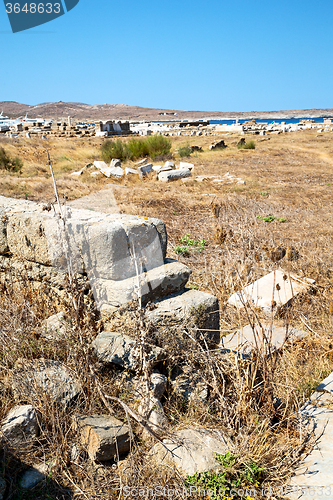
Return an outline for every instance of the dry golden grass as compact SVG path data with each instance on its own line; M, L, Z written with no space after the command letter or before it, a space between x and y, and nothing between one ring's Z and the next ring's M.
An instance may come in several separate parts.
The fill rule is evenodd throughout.
M60 195L71 200L112 186L120 212L160 218L166 223L169 239L168 256L178 258L193 270L189 286L215 294L220 299L222 335L227 334L259 316L264 319L259 310L236 311L225 306L228 296L242 286L277 268L317 280L310 292L297 298L275 323L302 328L308 335L268 360L259 359L254 367L232 357L222 359L211 352L210 357L176 331L170 331L164 342L170 366L188 364L205 378L210 388L209 404L186 403L170 393L162 404L174 430L195 424L225 430L232 438L239 454L257 461L266 468L265 485L281 485L288 476L304 445L296 420L297 411L317 384L333 370L333 341L332 196L333 133L318 135L313 130L261 138L255 137L256 150L237 150L238 136L222 135L218 137L172 138L173 150L186 144L202 146L204 151L189 157L195 166L194 175L223 175L228 172L244 179L245 185L216 185L211 181L161 184L152 177L144 181L128 178L118 181L102 178L91 178L88 172L76 179L68 174L99 158L100 139L60 139L2 144L10 154L24 159L23 175L0 173L0 194L47 202L55 199L43 149L46 145L50 153ZM78 498L100 499L118 498L120 485L180 485L182 481L173 469L158 469L147 461L148 442L141 442L139 428L132 425L137 435L131 455L115 470L110 463L101 467L86 460L83 453L77 464L68 459L71 444L75 439L68 416L58 412L50 421L50 407L42 403L41 410L47 422L39 451L48 459L56 455L57 461L52 478L62 486L52 484L51 498L70 498L71 494L60 489L65 488L75 491ZM106 413L103 401L98 397L86 365L93 362L86 346L95 333L89 324L77 325L73 337L62 345L45 345L38 337L41 320L53 312L51 304L23 293L24 300L17 305L8 291L2 290L0 328L6 333L22 331L17 342L7 344L10 351L3 350L1 368L3 377L22 353L27 357L55 357L65 362L79 374L86 387L81 411ZM118 370L97 370L98 379L105 393L121 397L130 404L133 395L122 392L122 379ZM206 239L207 244L198 251L191 249L188 256L180 256L174 251L186 233L196 240ZM8 471L16 477L21 469L17 463L33 463L37 450L29 457L22 455L8 456ZM1 403L1 417L12 405L11 394L4 382ZM216 138L224 138L228 148L223 151L208 151L209 144ZM287 221L266 222L257 218L271 215ZM114 411L119 418L125 418L117 404ZM17 484L14 479L10 491L17 495ZM280 399L280 407L272 406L273 397ZM129 335L135 335L135 329L128 323Z

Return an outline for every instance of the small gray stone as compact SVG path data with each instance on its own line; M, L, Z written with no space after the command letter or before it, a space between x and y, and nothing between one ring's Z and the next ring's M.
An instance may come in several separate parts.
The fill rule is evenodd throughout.
M157 373L152 373L150 377L150 390L151 390L154 397L160 400L164 393L166 389L167 382L167 378L165 375L155 372Z
M110 460L129 451L130 449L130 432L129 427L119 420L112 416L106 415L77 415L74 419L74 425L79 433L81 442L86 449L91 460L99 460L103 461Z
M126 177L128 175L139 175L139 172L137 170L127 167L125 169L125 173Z
M333 372L326 378L316 387L316 391L324 392L328 392L332 394L333 394Z
M149 428L159 435L162 435L169 426L169 422L164 412L162 405L158 399L150 395L149 398L143 398L139 405L138 409L138 413L146 419L147 424Z
M171 169L175 169L175 163L172 161L166 161L164 165L164 167L170 168Z
M129 336L113 332L101 332L91 345L95 352L99 361L100 362L105 364L112 363L119 365L127 369L135 371L138 366L140 357L139 354L139 347L137 342ZM161 348L152 345L149 356L149 361L155 364L161 359L163 352Z
M47 465L43 463L44 464L37 464L35 465L24 473L20 482L20 484L21 488L26 489L31 489L41 482L46 479L47 475Z
M192 171L194 170L194 164L186 162L180 162L179 167L179 169L186 170L186 169Z

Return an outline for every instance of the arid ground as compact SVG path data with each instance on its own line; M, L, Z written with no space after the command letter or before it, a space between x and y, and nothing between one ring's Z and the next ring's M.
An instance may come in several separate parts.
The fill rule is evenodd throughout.
M333 269L332 265L333 207L333 132L320 133L311 130L279 135L245 137L255 141L255 149L243 150L235 147L241 136L225 135L218 137L172 137L172 156L177 164L181 159L175 150L184 145L200 145L204 150L181 160L195 164L193 176L223 176L228 172L244 180L245 184L214 183L212 179L199 182L192 179L165 184L156 180L154 175L142 181L136 176L115 180L101 176L91 177L89 168L82 176L74 177L69 174L100 158L101 139L8 140L0 138L0 145L12 156L17 156L23 160L22 174L0 171L0 194L46 203L53 203L55 198L45 148L49 150L60 197L69 201L112 187L118 208L121 212L161 218L166 224L169 239L168 256L179 259L193 269L189 287L215 294L220 301L222 335L228 334L256 317L261 318L261 311L236 311L226 306L227 297L236 290L275 269L281 268L287 273L292 272L302 278L311 278L316 281L311 290L294 300L292 306L275 322L305 330L307 336L284 349L277 359L260 368L262 378L282 404L274 409L264 406L262 396L260 406L252 407L252 397L258 389L255 383L256 377L239 364L234 371L229 366L228 379L234 392L225 396L227 402L224 407L217 388L221 380L211 382L212 388L211 405L182 405L170 398L165 402L164 409L174 428L181 428L190 422L202 425L235 429L233 437L241 452L262 465L266 471L266 484L281 484L290 475L303 439L294 420L298 408L309 396L318 383L332 372L333 366ZM112 471L98 473L83 463L79 468L68 464L66 469L59 469L55 477L74 490L80 498L112 498L109 485L131 484L131 478ZM156 479L178 483L169 470L163 477L148 467L140 451L130 466L133 474L148 481ZM54 446L70 447L67 435L53 442L50 437L45 446L45 454L50 454ZM225 150L208 151L211 141L223 138L228 146ZM54 310L35 313L32 322L38 330L41 320ZM103 373L100 380L105 391L118 392ZM76 366L70 347L65 347L61 358ZM10 301L2 306L7 319L4 328L12 321L12 328L19 326L9 317ZM102 410L103 402L96 396L96 401L89 404L90 411ZM183 251L185 238L198 242ZM9 400L2 400L2 414L8 408ZM24 333L27 345L30 333L28 326ZM6 363L10 366L16 355L11 354ZM161 164L167 158L155 158L154 163ZM262 219L275 216L270 223ZM131 161L124 166L134 166Z

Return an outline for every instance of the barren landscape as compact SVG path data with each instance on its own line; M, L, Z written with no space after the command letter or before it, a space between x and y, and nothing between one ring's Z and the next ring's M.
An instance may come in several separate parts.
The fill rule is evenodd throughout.
M162 120L204 119L227 120L260 118L264 119L285 118L309 118L333 116L333 109L278 110L274 111L228 112L210 111L196 111L164 109L146 108L133 105L121 104L102 104L90 105L82 103L54 102L31 105L8 101L0 101L0 109L11 118L16 118L19 116L23 116L28 113L29 118L39 118L42 116L49 119L67 119L68 115L77 120L101 120L105 119L120 120ZM164 113L168 114L163 117Z

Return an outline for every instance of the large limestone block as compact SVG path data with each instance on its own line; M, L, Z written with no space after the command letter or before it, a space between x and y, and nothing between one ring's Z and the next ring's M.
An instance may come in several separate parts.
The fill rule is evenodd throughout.
M165 264L150 270L137 276L118 281L112 280L97 279L91 282L97 307L101 310L105 304L105 306L117 307L123 304L127 303L140 296L143 304L182 290L190 277L191 271L188 267L173 259L166 259Z
M94 350L99 361L106 364L113 363L134 371L139 367L140 361L140 347L136 341L127 335L122 335L115 332L101 332L92 343L92 347ZM152 364L156 364L161 359L163 352L161 348L154 346L150 346L150 349L148 359Z
M262 324L262 328L258 325L253 326L249 324L234 333L229 334L221 339L220 345L222 352L234 351L247 356L249 355L258 348L260 350L269 343L271 352L278 350L283 347L286 342L291 342L304 337L308 334L301 330L294 328L289 328L287 331L285 327L280 327L273 325Z
M191 323L199 329L199 333L205 338L209 346L214 345L219 343L220 339L219 304L218 299L213 295L195 290L185 289L155 302L156 308L146 312L147 317L154 323L177 322Z
M86 449L91 460L99 460L103 461L110 460L129 451L130 449L130 434L129 427L114 417L107 415L93 415L89 416L79 415L74 418L74 426L79 433L81 442Z
M187 429L176 432L173 439L168 438L163 440L164 448L159 442L152 448L149 455L159 464L166 465L174 464L184 475L188 474L193 476L196 472L200 472L218 469L218 464L215 457L215 453L224 454L231 450L231 444L228 438L216 431L204 429Z
M123 214L105 214L87 210L64 207L63 211L66 215L66 231L64 231L63 222L56 211L44 211L41 205L30 202L24 204L20 199L16 204L10 199L5 198L7 205L3 208L8 219L7 228L7 239L10 252L22 259L54 267L61 271L67 271L68 256L70 256L73 271L80 273L85 271L88 275L89 281L100 278L118 280L129 278L136 274L136 264L140 267L141 262L148 270L163 264L166 252L167 237L164 223L157 219L140 217ZM0 205L4 202L1 196Z
M179 170L163 171L158 174L158 180L164 182L169 182L192 176L191 175L191 171L188 169L177 169Z
M23 447L28 444L30 444L35 440L39 433L38 417L38 413L32 405L19 405L11 409L3 421L1 427L1 433L10 447Z
M81 393L82 389L77 379L72 371L59 361L49 360L41 358L36 360L19 359L15 364L12 374L12 389L16 400L20 401L29 400L38 401L42 400L46 394L55 402L66 406Z
M306 291L310 285L314 283L314 280L303 278L299 278L293 275L289 277L283 270L272 271L272 272L230 296L228 300L228 304L241 308L248 304L252 307L261 307L265 313L270 314L273 306L274 313L277 313L295 297L300 293Z

